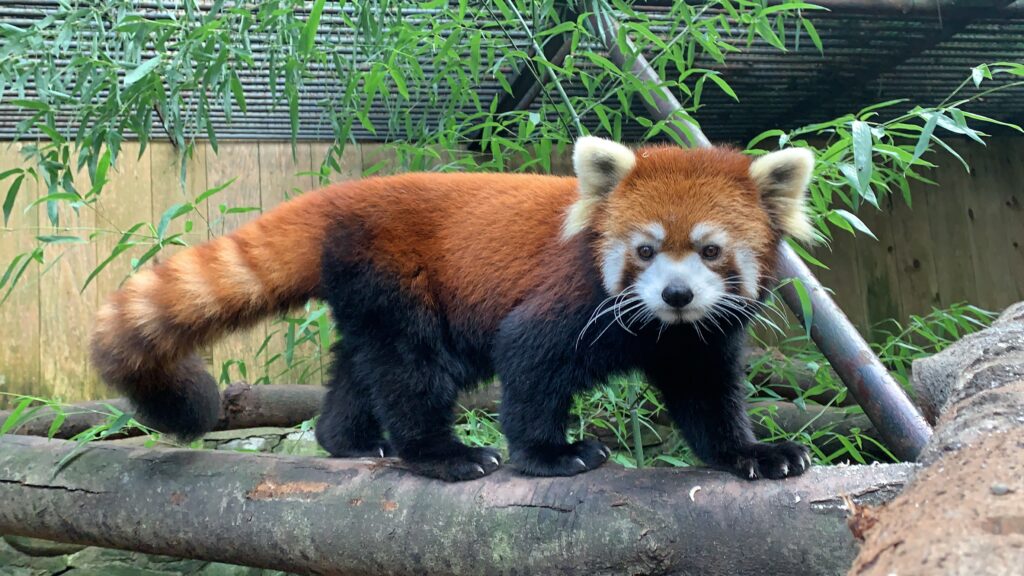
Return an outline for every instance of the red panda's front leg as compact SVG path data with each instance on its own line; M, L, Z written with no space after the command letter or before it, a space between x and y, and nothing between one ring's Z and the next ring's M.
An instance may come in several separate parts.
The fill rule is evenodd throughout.
M721 335L698 350L692 351L682 361L677 353L663 352L655 363L647 369L648 380L659 390L674 421L694 453L707 465L728 471L747 479L769 478L778 479L802 474L811 464L807 448L794 442L762 443L755 439L747 411L746 393L742 384L741 348L743 335L742 329L733 333Z

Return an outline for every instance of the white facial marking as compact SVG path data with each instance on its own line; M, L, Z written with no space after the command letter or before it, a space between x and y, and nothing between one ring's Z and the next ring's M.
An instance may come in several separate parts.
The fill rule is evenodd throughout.
M724 247L728 244L729 238L725 230L713 223L702 222L695 225L691 230L690 239L694 246L703 246L713 244Z
M701 320L725 293L725 284L721 276L706 266L699 254L693 253L682 259L674 259L665 254L658 254L638 277L637 284L638 292L648 309L665 323L690 322ZM670 285L691 289L694 299L683 308L677 309L667 304L662 297L663 290Z
M666 234L665 230L662 224L655 222L649 224L642 229L645 232L660 243L664 241Z
M621 283L626 259L627 247L625 243L619 241L615 241L604 251L602 262L602 275L603 285L609 294L618 294L622 289Z
M750 298L757 298L758 265L752 251L746 248L737 248L734 253L734 259L740 278L740 286L742 294Z

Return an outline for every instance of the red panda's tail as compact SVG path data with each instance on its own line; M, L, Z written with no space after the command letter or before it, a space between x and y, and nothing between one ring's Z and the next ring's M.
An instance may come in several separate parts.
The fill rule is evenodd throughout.
M330 218L331 201L327 190L309 193L280 206L233 233L177 253L163 263L135 274L99 309L90 344L92 361L103 379L126 395L136 408L136 417L143 423L183 439L193 439L212 429L218 420L220 400L215 380L206 370L196 350L228 332L251 325L263 318L304 303L317 292L320 280L320 261L324 230Z

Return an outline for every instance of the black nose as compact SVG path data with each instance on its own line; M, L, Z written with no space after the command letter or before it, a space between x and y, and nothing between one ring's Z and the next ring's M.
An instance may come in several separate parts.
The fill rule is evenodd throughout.
M687 287L675 286L670 285L663 290L662 295L662 299L669 305L675 308L682 308L689 304L693 299L693 291Z

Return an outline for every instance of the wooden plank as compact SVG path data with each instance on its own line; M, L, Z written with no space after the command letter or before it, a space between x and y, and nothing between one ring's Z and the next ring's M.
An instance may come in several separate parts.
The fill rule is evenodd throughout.
M870 237L859 233L855 236L843 230L835 230L833 239L830 246L814 249L813 254L830 268L826 271L818 267L812 267L812 271L823 285L832 290L834 300L862 335L869 336L865 291L857 254L858 245L867 242L875 242Z
M971 262L976 280L978 305L996 311L1017 300L1018 292L1013 276L1007 270L1007 255L1011 242L1004 224L1004 210L999 191L1009 174L1007 164L1000 162L998 153L994 154L978 144L966 143L959 150L971 167L970 186L964 197L968 216L968 227L970 231Z
M40 378L40 327L39 268L36 263L31 263L6 302L0 305L0 324L3 328L4 337L0 338L0 391L17 394L45 395ZM25 214L25 209L38 196L37 182L27 175L22 183L8 223L0 231L0 270L5 270L17 255L32 251L37 243L35 239L38 216L38 207ZM0 143L0 173L18 167L28 168L30 164L22 160L19 144ZM0 184L0 197L5 198L9 188L14 182L12 177ZM0 395L0 409L9 406L16 400L9 396ZM9 286L5 285L0 291L0 299L5 294Z
M890 223L899 279L901 310L904 318L912 314L923 315L929 313L933 306L939 306L938 286L929 221L927 185L916 182L911 184L912 206L908 206L902 198L893 198L890 216Z
M893 328L884 322L890 319L902 320L904 316L901 309L900 290L893 236L889 217L891 202L887 199L882 201L883 210L876 210L869 206L864 206L857 215L875 234L878 238L877 242L867 238L862 240L856 249L860 270L860 276L864 286L869 340L876 341L884 338L884 330Z
M258 216L260 212L250 212L234 214L223 214L219 208L261 207L259 162L257 145L251 142L221 142L217 153L206 143L206 178L208 187L220 186L233 178L237 178L228 188L219 193L218 200L212 201L210 207L211 229L215 236L227 233ZM239 361L241 365L232 365L226 375L226 379L232 381L240 379L255 381L261 374L260 363L256 356L266 337L266 323L260 323L250 329L236 332L213 346L213 375L220 380L228 361Z
M927 197L931 247L933 253L939 305L945 307L957 302L977 303L978 295L975 277L971 263L971 242L966 195L971 190L972 184L970 176L954 158L944 158L941 167L928 174L938 184L923 192Z
M269 210L288 199L308 191L314 187L317 179L309 174L313 167L309 143L297 143L294 156L290 142L260 142L258 146L261 195L264 211ZM320 380L320 363L316 348L309 343L294 348L290 366L286 357L288 325L283 318L276 318L267 322L267 334L270 339L266 352L260 359L262 375L272 382L303 383ZM315 362L315 367L308 361L311 357Z
M139 155L139 142L124 142L116 165L108 173L108 181L96 204L96 216L99 228L95 241L98 262L103 262L110 256L124 232L136 224L150 222L152 215L152 197L151 190L152 174L149 148ZM131 273L131 259L142 256L153 244L143 242L123 252L108 264L95 280L100 302L117 289ZM140 237L149 233L144 226L138 233Z
M85 280L98 264L95 243L76 244L52 244L45 249L45 260L50 267L40 278L40 304L41 308L40 335L41 347L40 373L46 395L70 402L99 397L109 393L89 367L87 345L90 327L98 306L98 292L96 282L82 290ZM97 228L96 212L90 207L81 208L77 214L65 203L60 203L58 209L59 223L57 227L52 226L44 208L39 211L40 234L77 236L87 239ZM87 171L83 169L74 178L75 185L80 192L88 191L91 185ZM129 163L126 157L119 161Z
M1003 184L998 189L1004 222L1003 226L1007 234L1008 245L1005 254L1004 268L1011 277L1016 289L1015 301L1024 300L1024 141L1019 137L999 137L989 144L990 153L998 154L1005 176L1002 180Z

